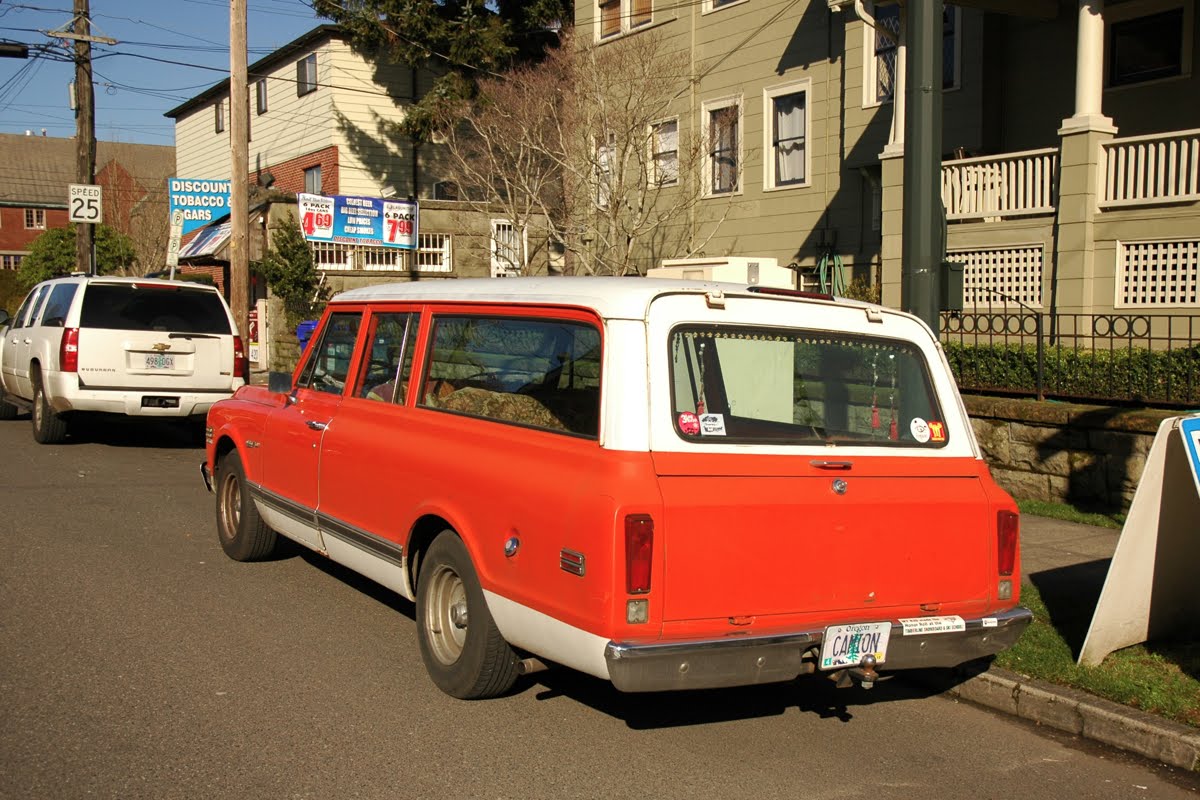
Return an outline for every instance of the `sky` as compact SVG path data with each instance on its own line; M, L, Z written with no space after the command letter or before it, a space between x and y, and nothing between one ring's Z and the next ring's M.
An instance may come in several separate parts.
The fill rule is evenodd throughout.
M174 122L162 114L229 76L229 0L89 0L94 34L117 39L117 45L92 44L97 140L174 145ZM65 59L67 40L52 39L43 33L70 24L73 18L72 0L0 0L0 41L30 44L30 59L0 58L0 133L41 133L54 137L71 137L75 131L74 112L70 109L68 84L74 79L74 65ZM327 20L319 19L304 0L248 0L248 63L259 59Z

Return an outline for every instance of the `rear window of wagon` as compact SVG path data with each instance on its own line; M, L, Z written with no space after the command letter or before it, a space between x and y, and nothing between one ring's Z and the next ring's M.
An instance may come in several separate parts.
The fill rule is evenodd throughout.
M772 444L812 444L893 447L942 447L948 436L923 354L915 345L900 340L839 334L835 332L725 325L690 325L674 328L669 340L673 421L678 434L688 440Z
M166 286L155 284L114 284L94 283L86 286L80 314L80 327L91 328L142 331L167 331L184 333L225 335L232 332L228 316L219 295L212 291L184 286Z

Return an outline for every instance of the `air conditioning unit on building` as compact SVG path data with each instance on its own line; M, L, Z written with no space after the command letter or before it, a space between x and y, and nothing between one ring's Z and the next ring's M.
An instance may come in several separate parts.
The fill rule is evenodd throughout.
M765 257L725 256L708 258L664 259L661 267L649 269L646 277L714 281L787 288L795 288L795 277L791 269L779 266L777 259Z

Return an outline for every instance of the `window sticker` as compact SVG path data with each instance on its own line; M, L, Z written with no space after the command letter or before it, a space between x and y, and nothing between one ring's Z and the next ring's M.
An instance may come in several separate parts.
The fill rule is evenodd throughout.
M726 436L726 431L725 422L723 414L704 413L699 416L700 434L706 436Z
M930 435L930 440L937 443L946 442L946 432L944 423L937 421L930 421L928 424Z
M689 412L683 412L678 415L678 426L681 432L686 435L698 435L701 431L700 421L696 414Z
M929 424L923 419L919 417L914 417L910 423L910 431L914 439L918 442L923 444L929 442L931 435Z

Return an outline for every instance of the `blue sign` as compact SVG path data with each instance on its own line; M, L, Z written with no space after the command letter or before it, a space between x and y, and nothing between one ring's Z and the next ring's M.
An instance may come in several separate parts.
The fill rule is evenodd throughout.
M230 202L231 182L226 180L191 179L172 178L168 179L170 213L180 209L183 213L183 223L182 234L186 234L223 217L230 213Z
M1181 419L1180 432L1183 437L1194 479L1196 483L1197 490L1200 494L1200 415Z
M307 240L407 249L415 249L417 245L418 205L415 201L401 201L379 198L352 196L335 196L329 197L301 193L298 197L298 208L301 228Z

